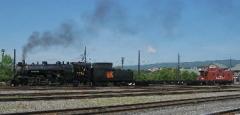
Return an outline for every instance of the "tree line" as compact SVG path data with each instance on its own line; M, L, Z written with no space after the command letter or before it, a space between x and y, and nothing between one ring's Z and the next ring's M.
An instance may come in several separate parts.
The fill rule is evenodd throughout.
M152 80L179 80L177 79L184 80L196 80L197 76L198 76L197 73L193 72L185 71L187 70L180 71L179 75L180 77L181 78L177 78L177 69L173 68L163 68L156 71L152 72L151 71L141 70L140 75L141 76L139 76L137 71L134 71L134 76L135 80L143 81Z

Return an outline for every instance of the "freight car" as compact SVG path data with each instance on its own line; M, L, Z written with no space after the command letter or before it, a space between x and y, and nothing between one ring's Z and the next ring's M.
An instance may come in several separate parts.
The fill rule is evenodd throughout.
M49 64L45 61L40 64L39 63L35 64L27 64L23 61L18 63L16 69L16 73L14 77L14 80L12 80L12 84L16 86L17 85L62 85L71 84L75 86L77 86L80 84L96 86L97 85L107 85L111 83L115 85L126 85L134 81L133 78L133 72L129 70L114 69L112 66L112 63L94 63L76 62L66 63L58 61L56 64Z
M202 84L232 84L233 82L233 74L231 70L225 68L221 68L215 65L209 65L208 67L201 69L200 70L200 76L196 79Z

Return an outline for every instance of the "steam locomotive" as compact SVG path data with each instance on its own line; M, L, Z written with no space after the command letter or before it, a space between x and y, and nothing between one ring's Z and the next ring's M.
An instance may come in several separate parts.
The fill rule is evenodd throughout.
M26 64L25 61L18 63L16 69L16 73L13 80L12 81L12 85L16 86L19 85L64 85L71 84L75 86L77 86L80 84L95 86L100 86L98 85L104 86L109 84L118 85L128 85L129 83L133 83L133 73L131 70L115 69L112 67L113 63L106 63L102 62L98 63L74 62L69 63L69 62L65 63L59 61L54 64L49 64L45 61L43 61L40 65L39 63L35 64L34 63L30 64Z

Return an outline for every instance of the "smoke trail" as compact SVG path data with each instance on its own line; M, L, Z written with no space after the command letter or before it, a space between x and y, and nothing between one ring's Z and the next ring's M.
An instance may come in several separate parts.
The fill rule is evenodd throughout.
M120 5L117 1L111 0L98 0L96 4L93 13L89 13L86 17L86 27L88 32L93 32L97 34L100 30L104 28L111 29L112 31L113 32L117 32L122 33L133 34L134 33L134 29L129 26L127 21L128 17L126 12L121 4Z
M162 27L164 30L166 35L169 36L174 35L176 30L175 29L177 28L178 24L180 21L182 17L183 6L183 2L178 0L172 1L174 0L169 1L166 5L167 5L162 19Z
M234 13L234 4L233 0L208 0L206 1L209 6L210 4L210 6L214 12L219 13L217 14L224 15L230 13Z
M145 7L147 7L147 11L149 12L149 18L148 22L152 23L156 23L156 24L152 26L156 26L157 25L160 31L159 32L161 35L167 38L172 37L177 33L178 26L180 21L181 21L184 8L185 8L185 5L184 0L151 0L146 3Z
M126 19L126 14L121 5L116 2L117 1L107 0L101 0L97 1L93 12L89 12L85 15L84 19L85 18L84 22L85 26L81 27L81 34L80 38L83 38L89 35L96 34L103 28L107 28L113 32L125 33L132 32L130 28L127 26ZM76 39L75 31L73 27L73 24L69 23L63 23L58 29L57 31L49 31L41 33L39 32L33 32L31 36L29 38L27 44L23 46L23 50L22 59L26 59L28 53L32 51L36 48L48 48L54 46L62 46L66 47L73 43L75 41L80 41L84 39Z
M52 31L47 31L42 33L38 32L33 32L31 36L29 38L27 44L26 43L23 47L22 59L26 60L27 54L33 50L38 47L43 48L49 48L51 46L62 46L66 47L73 43L73 42L76 38L74 33L74 29L72 24L70 23L62 23L59 28L55 31L51 32Z

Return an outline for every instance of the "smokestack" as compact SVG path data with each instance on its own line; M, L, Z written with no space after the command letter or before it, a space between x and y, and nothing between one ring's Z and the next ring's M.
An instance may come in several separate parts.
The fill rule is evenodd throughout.
M140 49L138 52L138 76L140 76Z

